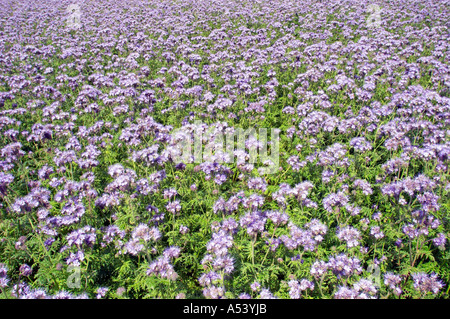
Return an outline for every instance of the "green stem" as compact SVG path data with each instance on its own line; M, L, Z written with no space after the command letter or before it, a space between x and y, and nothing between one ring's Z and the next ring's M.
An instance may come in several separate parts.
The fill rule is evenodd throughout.
M42 246L49 259L52 266L53 268L54 263L49 252L45 246L40 235L38 235L38 233L35 228L30 218L28 216L28 219L30 223L34 233L36 233L40 243L41 243ZM52 272L51 274L54 280L55 285L56 283L57 290L59 290L59 285L57 280L56 279L55 275Z
M410 262L411 268L413 264L412 257L412 249L411 244L412 240L410 238L409 243L409 256Z
M255 235L253 240L251 242L252 246L251 249L252 247L251 252L252 264L254 267L254 248L256 241L257 235Z
M6 299L10 299L8 296L7 292L5 292L7 291L0 288L0 292L4 294Z
M377 242L375 242L373 254L373 259L372 263L374 264L375 256L376 256L376 252Z
M324 276L323 274L318 285L319 289L322 299L325 299L325 297L323 293L322 286L324 278ZM317 281L316 282L317 284Z
M261 267L263 265L266 258L270 250L270 244L272 241L274 237L276 229L278 228L275 226L273 231L272 234L272 235L269 242L269 246L265 255L261 263Z

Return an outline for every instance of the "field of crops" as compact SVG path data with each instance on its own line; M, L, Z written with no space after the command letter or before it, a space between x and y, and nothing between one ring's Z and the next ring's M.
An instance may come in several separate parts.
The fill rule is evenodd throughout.
M107 0L103 1L1 0L0 13L0 299L78 298L151 299L273 299L384 299L449 298L450 283L450 95L449 30L450 2L446 0L329 0L217 0Z

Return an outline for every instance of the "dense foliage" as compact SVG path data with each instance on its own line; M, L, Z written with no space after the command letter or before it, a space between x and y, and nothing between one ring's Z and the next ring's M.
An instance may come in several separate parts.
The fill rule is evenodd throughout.
M3 298L448 298L450 280L449 221L450 95L448 1L429 0L369 1L351 0L318 1L148 0L21 1L1 0L0 9L0 291ZM248 163L248 149L234 151L235 161L222 161L218 136L238 128L279 129L279 168L275 174L260 174L267 163ZM218 151L198 162L176 163L172 154L179 147L173 133L176 128L202 135L203 147ZM248 139L245 146L262 147L256 141Z

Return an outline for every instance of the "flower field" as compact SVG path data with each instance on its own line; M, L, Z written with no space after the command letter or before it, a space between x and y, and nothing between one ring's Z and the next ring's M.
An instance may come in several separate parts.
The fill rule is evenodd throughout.
M449 2L436 0L362 1L227 0L33 1L1 0L0 13L0 299L156 299L324 299L447 299L450 291L450 79Z

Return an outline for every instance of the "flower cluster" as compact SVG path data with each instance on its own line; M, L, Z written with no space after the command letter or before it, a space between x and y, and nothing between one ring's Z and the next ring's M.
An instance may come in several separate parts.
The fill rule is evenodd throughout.
M168 247L163 253L163 255L158 258L154 261L150 263L146 272L148 276L154 275L169 279L169 280L174 281L178 278L178 274L174 269L173 265L170 263L172 259L176 259L180 253L180 249L177 247Z
M290 288L289 292L289 296L293 299L300 299L301 297L301 293L306 290L308 289L310 290L314 290L314 283L310 281L305 279L301 279L300 281L294 280L289 281L288 284L289 288Z
M316 249L316 246L322 242L327 231L327 226L322 223L317 219L313 219L305 225L307 229L303 229L290 222L288 226L290 236L284 235L280 236L280 239L283 243L289 250L295 250L298 246L302 246L306 251L312 251Z

